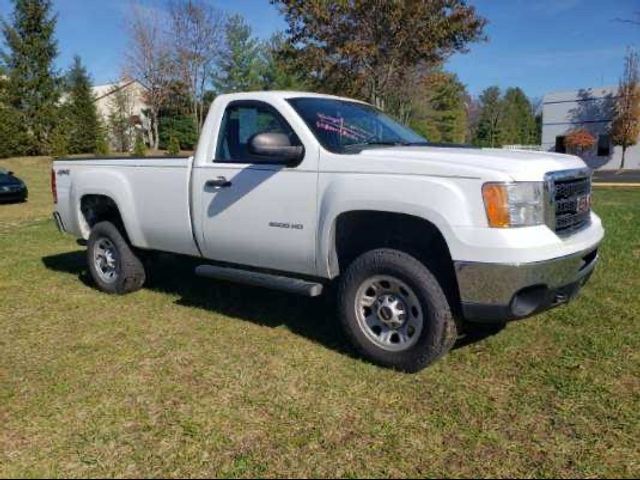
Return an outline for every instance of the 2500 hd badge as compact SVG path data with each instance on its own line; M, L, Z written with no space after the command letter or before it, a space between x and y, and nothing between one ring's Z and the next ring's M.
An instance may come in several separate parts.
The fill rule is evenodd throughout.
M269 227L288 229L303 230L304 226L301 224L295 224L283 222L269 222Z

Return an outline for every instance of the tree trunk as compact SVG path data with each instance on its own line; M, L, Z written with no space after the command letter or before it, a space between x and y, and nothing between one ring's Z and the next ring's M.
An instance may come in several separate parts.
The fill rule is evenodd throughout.
M154 143L153 147L156 152L159 148L159 128L157 115L156 114L156 119L154 122L153 128L154 132Z
M159 119L158 110L154 108L150 109L150 118L151 122L149 134L149 143L150 148L157 151L159 148L159 135L158 130L159 132L158 121Z
M194 95L194 97L192 100L192 110L195 128L198 135L200 134L200 127L198 109L198 102Z
M621 172L624 168L625 160L625 156L627 148L624 144L622 147L622 155L620 168Z

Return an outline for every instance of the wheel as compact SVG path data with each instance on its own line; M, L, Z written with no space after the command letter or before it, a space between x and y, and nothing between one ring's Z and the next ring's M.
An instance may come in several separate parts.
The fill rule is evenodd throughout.
M144 266L115 225L109 222L99 222L92 228L88 242L87 258L90 272L93 279L100 290L112 294L126 294L140 289L144 284L146 277Z
M458 335L458 330L445 294L435 277L423 264L413 257L400 251L388 249L376 249L363 254L350 265L340 281L338 297L338 305L342 325L347 336L362 355L376 364L408 372L417 372L447 353L453 347Z

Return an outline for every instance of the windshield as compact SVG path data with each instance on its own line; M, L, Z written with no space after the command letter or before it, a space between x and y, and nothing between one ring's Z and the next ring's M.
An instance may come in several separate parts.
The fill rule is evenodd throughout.
M290 104L303 119L323 146L330 151L337 153L353 153L366 148L388 145L407 145L426 144L427 140L406 127L393 120L380 111L369 105L349 101L326 98L317 98L308 97L302 98L288 99Z

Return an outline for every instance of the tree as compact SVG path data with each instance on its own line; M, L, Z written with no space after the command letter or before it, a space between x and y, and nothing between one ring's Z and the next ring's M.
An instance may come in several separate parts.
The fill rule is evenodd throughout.
M502 113L500 121L500 143L503 144L529 145L535 143L536 135L536 122L533 107L531 103L521 88L507 88L502 103Z
M14 0L12 23L2 20L2 32L8 51L1 54L6 67L7 83L6 102L20 115L20 120L28 138L27 154L44 154L50 151L50 135L56 122L57 104L59 97L59 86L54 69L54 61L58 53L57 43L54 37L57 18L51 13L52 5L51 0Z
M465 103L466 95L465 86L460 82L455 74L444 72L436 72L425 79L423 87L414 100L414 110L411 125L415 130L423 134L432 142L453 143L463 143L466 137L467 115Z
M539 98L537 98L532 101L532 105L534 114L535 124L535 130L532 145L541 145L542 139L543 110L543 101Z
M215 91L219 93L228 93L261 89L263 84L262 75L265 69L261 43L252 34L251 28L241 15L233 15L227 21L225 28L225 44L217 64L217 69L213 76L213 83Z
M575 152L580 154L594 146L596 142L596 138L589 131L584 128L579 128L567 134L565 138L565 144L570 151Z
M409 95L401 94L405 86L413 88L420 79L420 73L440 64L453 53L466 51L467 44L482 39L486 20L477 14L475 9L463 0L400 1L376 0L359 0L335 2L296 0L270 0L279 6L288 24L288 57L298 71L309 72L308 77L317 89L345 94L365 99L382 108L388 105L393 114L405 108Z
M187 115L179 115L177 116L164 116L161 118L159 131L160 137L160 148L168 149L173 138L177 140L181 148L187 150L194 150L198 140L197 130L191 116Z
M68 123L67 133L68 143L68 149L70 153L93 153L96 149L96 142L98 138L98 119L95 101L92 92L91 80L79 56L75 56L73 64L66 76L65 82L66 98L61 113Z
M471 144L475 143L475 138L481 111L481 106L478 98L467 94L465 102L467 121L465 140L466 143Z
M5 72L0 64L0 158L4 158L24 154L28 144L28 137L24 131L24 127L21 121L21 117L14 107L7 103L7 84Z
M478 123L475 132L473 143L478 146L485 147L495 147L499 146L501 136L500 129L502 122L503 108L500 90L498 86L493 86L484 90L479 97L480 111L478 117Z
M182 82L174 81L170 85L168 98L160 112L159 131L159 145L161 149L167 149L172 136L176 137L181 147L186 150L193 150L198 140L198 134L195 122L193 117L190 113L191 102L188 89Z
M2 103L0 99L0 158L23 155L25 154L29 139L25 132L24 127L21 120L22 118L15 109Z
M619 84L614 116L611 131L612 140L615 145L622 147L622 155L620 169L624 169L626 150L637 143L640 135L640 75L638 63L639 60L637 52L630 50L626 56L624 72Z
M56 124L50 133L49 148L49 154L57 158L65 156L69 154L69 144L70 138L67 128L69 123L62 117Z
M205 95L211 83L212 73L220 53L220 47L223 41L225 18L223 13L202 0L189 0L178 2L174 0L169 5L172 44L172 52L178 73L178 77L187 88L191 100L190 111L199 134L204 121L205 103Z
M309 83L304 79L304 75L294 69L291 64L287 61L289 47L285 38L281 32L276 32L263 46L264 68L262 74L263 89L270 90L296 90L301 91L309 89Z
M150 124L149 134L151 147L157 150L159 146L159 112L167 101L170 91L170 86L174 76L175 63L172 57L169 37L162 25L162 21L154 10L145 9L139 4L134 4L128 25L129 39L129 46L126 56L125 76L136 79L145 87L144 100L148 108Z
M124 152L131 150L135 119L133 117L133 99L130 91L127 87L127 83L115 86L109 104L110 111L108 121L111 137L117 151Z
M95 153L98 155L105 156L109 154L108 130L106 126L100 118L98 119L97 128L96 144Z

